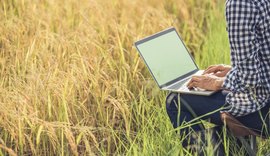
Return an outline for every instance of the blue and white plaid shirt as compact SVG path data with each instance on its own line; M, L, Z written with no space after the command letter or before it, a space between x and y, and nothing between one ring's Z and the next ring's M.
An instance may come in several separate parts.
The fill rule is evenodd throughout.
M226 5L226 13L227 29L229 37L231 52L231 58L232 70L227 75L222 87L231 91L226 98L226 103L230 106L224 111L226 111L235 116L243 116L259 110L264 107L270 98L270 0L227 0Z

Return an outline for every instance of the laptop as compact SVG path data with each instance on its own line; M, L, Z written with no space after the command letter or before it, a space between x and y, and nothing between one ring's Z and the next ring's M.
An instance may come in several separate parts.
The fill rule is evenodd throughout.
M176 29L172 27L167 29L143 39L135 42L135 46L140 54L148 68L152 76L161 90L190 94L203 95L207 96L212 95L216 91L209 91L198 88L190 89L187 88L187 84L193 75L201 75L204 71L199 69L176 30Z

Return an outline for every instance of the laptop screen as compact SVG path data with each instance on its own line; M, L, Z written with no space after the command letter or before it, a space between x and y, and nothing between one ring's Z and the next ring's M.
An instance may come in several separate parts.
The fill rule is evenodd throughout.
M159 86L161 86L167 83L187 74L193 71L198 69L191 56L187 50L184 44L177 33L174 28L159 33L137 42L135 44L140 53L152 74L156 80Z

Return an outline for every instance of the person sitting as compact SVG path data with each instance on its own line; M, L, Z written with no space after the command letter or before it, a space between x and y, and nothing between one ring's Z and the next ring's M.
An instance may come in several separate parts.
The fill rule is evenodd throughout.
M227 65L213 65L208 67L201 76L193 76L188 85L189 89L197 87L208 90L219 91L211 96L204 96L173 93L169 93L166 100L166 107L168 115L175 129L181 125L195 120L189 108L180 103L186 102L197 116L202 116L201 119L206 120L218 126L224 126L220 116L220 112L226 112L234 117L244 125L263 136L268 136L269 125L270 87L270 2L267 0L226 0L226 18L228 35L230 44L231 66ZM193 131L198 132L202 130L198 124L194 124L189 127L180 129L180 134L189 134ZM189 145L188 140L183 140L183 146Z

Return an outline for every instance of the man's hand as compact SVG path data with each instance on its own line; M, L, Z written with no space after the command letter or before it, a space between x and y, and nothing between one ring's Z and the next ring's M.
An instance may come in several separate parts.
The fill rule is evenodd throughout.
M231 70L231 66L225 65L213 65L209 66L204 72L203 75L208 74L212 74L219 77L223 77L226 76L227 73Z
M214 91L220 90L222 85L224 81L224 78L223 78L208 74L209 75L193 76L192 78L189 82L187 86L190 89L198 87L204 89Z

